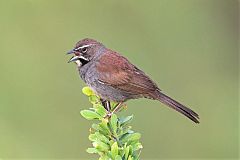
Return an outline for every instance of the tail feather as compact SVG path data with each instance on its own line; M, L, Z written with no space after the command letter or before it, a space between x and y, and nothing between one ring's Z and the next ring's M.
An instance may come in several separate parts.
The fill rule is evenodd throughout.
M161 92L158 92L158 96L157 99L168 106L172 108L181 113L193 121L193 122L198 123L199 123L199 115L197 113L183 105L176 101L170 97Z

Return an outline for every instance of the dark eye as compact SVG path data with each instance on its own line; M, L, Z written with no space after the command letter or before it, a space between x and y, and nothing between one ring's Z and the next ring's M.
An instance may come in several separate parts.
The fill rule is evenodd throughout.
M86 53L88 49L86 48L88 47L84 47L84 49L83 47L81 51L83 52L81 53Z

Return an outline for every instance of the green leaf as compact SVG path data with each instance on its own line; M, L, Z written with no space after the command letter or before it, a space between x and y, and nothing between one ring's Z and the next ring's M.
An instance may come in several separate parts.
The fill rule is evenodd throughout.
M106 120L104 119L103 118L101 123L99 123L99 129L101 132L111 134L110 128L109 130L107 123L108 124Z
M109 144L110 143L108 138L104 135L98 132L95 132L95 134L98 140L99 140L107 144Z
M122 160L121 156L119 155L118 154L115 158L115 160Z
M138 142L134 144L131 144L134 152L135 151L136 151L143 148L142 144L139 142Z
M132 156L130 155L127 160L133 160Z
M116 114L114 114L111 116L111 120L110 121L112 129L113 129L113 133L116 134L117 128L117 122L118 120Z
M133 131L129 130L133 127L129 126L128 126L121 128L121 129L119 133L119 137L120 137L127 133L131 133Z
M111 147L103 142L99 141L95 141L92 143L93 145L97 150L107 152L110 148Z
M141 138L141 134L139 133L134 133L132 134L128 137L128 141L135 141L140 139Z
M95 104L94 106L95 110L100 116L105 117L107 115L107 111L106 110L103 106L99 104Z
M85 151L91 154L96 153L98 153L98 150L95 148L89 148Z
M121 117L119 120L120 124L122 127L125 126L131 122L133 118L133 115L125 117Z
M127 159L129 155L129 146L128 146L124 148L125 156L124 154L125 159Z
M111 153L112 157L116 157L118 154L118 146L117 142L114 142L112 146L111 147Z
M90 95L89 97L89 101L93 104L96 104L100 102L98 101L100 101L98 96L94 95Z
M90 87L84 87L82 90L83 93L88 96L95 95L93 91Z
M128 133L124 134L118 139L123 143L123 144L127 142L128 140L128 138L130 134Z
M98 119L102 119L102 117L100 115L93 111L87 110L83 110L79 113L86 119L89 120Z
M124 148L119 146L118 155L121 155L119 156L124 157Z
M93 125L92 123L92 128L97 131L99 131L99 126L98 125L94 123Z
M110 146L112 146L115 142L116 141L110 140Z
M101 160L110 160L110 158L105 154L104 154L98 159Z
M90 141L96 141L97 139L97 138L96 134L90 134L88 138L89 138Z
M140 133L131 133L133 134L128 133L126 135L125 133L122 137L121 135L120 141L123 143L129 142L132 141L132 142L136 141L140 139L141 135Z
M132 155L133 153L132 146L129 146L129 155ZM132 157L131 156L131 158L132 158Z

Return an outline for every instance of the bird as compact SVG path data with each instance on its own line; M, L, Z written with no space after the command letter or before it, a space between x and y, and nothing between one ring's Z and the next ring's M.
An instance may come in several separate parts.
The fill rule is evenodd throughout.
M113 101L118 104L116 108L119 109L124 102L131 99L146 98L159 101L169 107L177 111L196 123L199 123L199 115L195 112L189 108L165 94L157 85L153 80L140 69L119 53L106 47L105 45L98 41L90 38L84 38L77 42L74 48L66 54L73 54L73 57L67 62L75 62L77 66L79 74L82 80L99 96L100 96L103 103L108 104ZM108 111L109 109L108 105L107 107Z

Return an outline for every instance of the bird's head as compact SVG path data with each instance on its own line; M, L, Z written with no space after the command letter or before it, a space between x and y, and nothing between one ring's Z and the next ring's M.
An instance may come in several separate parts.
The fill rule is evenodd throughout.
M80 40L73 49L66 53L69 54L74 54L74 56L67 62L74 62L80 67L86 64L91 61L94 57L94 55L104 48L104 45L97 41L92 39L87 38Z

